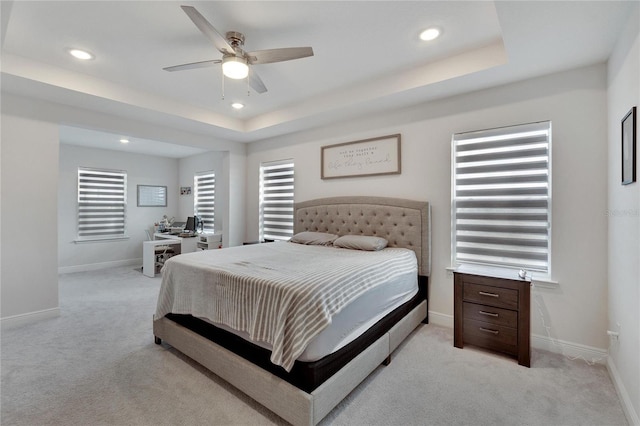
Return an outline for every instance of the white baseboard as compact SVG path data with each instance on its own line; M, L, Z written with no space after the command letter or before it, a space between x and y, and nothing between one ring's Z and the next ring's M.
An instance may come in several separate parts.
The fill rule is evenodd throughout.
M552 339L547 336L532 334L531 337L531 346L537 349L545 350L563 355L572 358L582 359L590 363L606 364L608 356L608 350L556 339Z
M552 339L546 336L531 334L531 345L533 348L545 350L572 358L576 358L583 359L589 362L593 362L606 365L615 388L619 396L623 410L630 425L636 426L640 426L640 418L634 407L623 382L612 359L608 355L608 350L556 339ZM450 328L453 328L453 316L432 311L429 311L429 323Z
M0 324L3 329L15 327L20 326L31 323L37 321L54 318L60 316L60 311L59 307L38 311L26 313L2 318L0 318Z
M546 336L531 334L531 345L533 348L545 350L555 353L561 354L573 358L579 358L584 359L590 362L605 364L608 356L607 351L602 349L556 339L552 339ZM453 328L453 316L433 311L429 311L429 323L450 328Z
M453 322L453 316L451 315L439 313L440 312L429 311L428 313L429 323L432 324L442 326L453 329L454 325Z
M625 414L630 425L639 426L640 424L640 418L638 414L635 410L625 386L611 357L609 357L606 364L614 385L619 397Z
M142 267L142 258L138 258L136 259L130 259L97 263L89 264L60 267L58 269L58 273L60 274L91 271L121 266L138 266Z

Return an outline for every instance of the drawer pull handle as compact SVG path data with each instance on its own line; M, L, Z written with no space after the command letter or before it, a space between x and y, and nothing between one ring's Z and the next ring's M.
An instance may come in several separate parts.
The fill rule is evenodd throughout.
M479 327L479 330L484 332L491 333L495 335L496 335L500 332L497 330L492 330L481 327Z
M494 293L482 292L484 291L479 291L478 293L483 296L486 296L498 298L499 296L499 294Z
M488 316L495 317L497 318L499 315L500 314L494 313L483 311L479 311L479 314Z

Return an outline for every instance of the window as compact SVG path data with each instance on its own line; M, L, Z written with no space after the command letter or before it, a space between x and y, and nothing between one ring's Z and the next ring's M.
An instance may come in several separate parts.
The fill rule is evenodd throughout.
M541 122L453 135L452 242L453 265L468 263L503 267L550 273L551 156L551 122Z
M92 240L122 238L126 237L126 184L127 176L125 171L101 170L85 168L78 168L78 240Z
M200 173L195 175L194 180L194 214L200 218L203 222L203 230L206 232L214 232L215 202L215 172L211 171Z
M262 163L260 167L260 183L259 222L260 240L288 240L293 236L294 214L294 163L290 160L277 162Z

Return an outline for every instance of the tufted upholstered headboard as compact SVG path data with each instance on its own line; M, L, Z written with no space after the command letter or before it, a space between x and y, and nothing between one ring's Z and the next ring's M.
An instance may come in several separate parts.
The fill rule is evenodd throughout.
M357 196L351 197L335 197L318 199L295 203L295 212L294 233L306 231L325 232L340 235L365 235L378 236L387 239L389 247L401 247L411 249L416 253L419 275L430 276L431 239L430 220L430 206L428 202L423 202L396 198Z

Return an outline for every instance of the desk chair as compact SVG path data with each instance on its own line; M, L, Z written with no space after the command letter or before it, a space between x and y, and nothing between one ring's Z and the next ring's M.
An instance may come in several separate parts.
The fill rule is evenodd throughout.
M175 249L170 245L159 245L155 247L155 263L156 273L161 268L166 260L174 255L175 255ZM145 230L147 236L147 240L152 241L153 239L151 233L149 229Z

